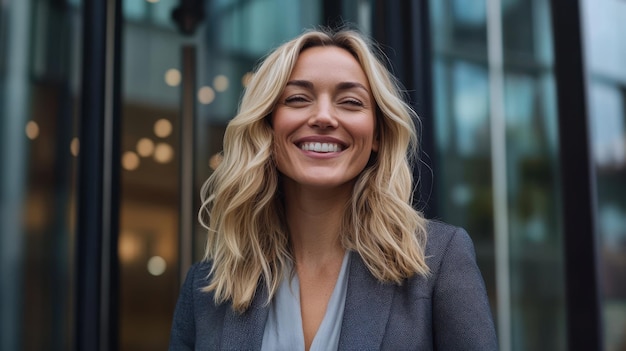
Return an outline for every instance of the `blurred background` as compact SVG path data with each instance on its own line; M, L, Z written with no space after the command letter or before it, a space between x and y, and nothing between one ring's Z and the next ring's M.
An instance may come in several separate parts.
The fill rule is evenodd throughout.
M626 39L626 2L622 0L405 0L1 0L0 5L0 350L166 350L178 288L190 264L201 259L206 232L196 222L199 188L219 159L224 128L234 114L251 71L266 52L308 28L347 21L380 42L420 117L422 164L416 166L416 205L428 216L466 228L474 240L478 261L487 285L502 350L626 350Z

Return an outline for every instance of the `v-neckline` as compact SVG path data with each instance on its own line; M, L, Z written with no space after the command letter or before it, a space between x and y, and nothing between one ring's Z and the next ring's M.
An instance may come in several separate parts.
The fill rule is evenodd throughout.
M262 349L280 349L280 345L289 349L305 350L305 344L302 318L300 306L300 288L298 276L295 272L293 276L284 278L269 307L269 313L265 328ZM311 343L309 351L326 350L331 342L335 349L338 345L343 316L349 271L350 252L346 251L339 274L322 320Z

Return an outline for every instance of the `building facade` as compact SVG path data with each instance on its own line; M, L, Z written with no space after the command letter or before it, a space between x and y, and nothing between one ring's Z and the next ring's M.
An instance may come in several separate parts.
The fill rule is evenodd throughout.
M466 228L475 243L478 262L487 286L501 350L626 350L626 65L626 41L619 37L626 29L626 2L619 0L401 0L5 0L0 3L0 275L0 350L166 350L172 315L181 281L190 264L201 259L206 234L196 221L200 187L218 161L225 125L235 115L240 95L256 64L270 49L311 27L346 23L374 37L382 47L420 117L421 164L415 165L415 205L428 216Z

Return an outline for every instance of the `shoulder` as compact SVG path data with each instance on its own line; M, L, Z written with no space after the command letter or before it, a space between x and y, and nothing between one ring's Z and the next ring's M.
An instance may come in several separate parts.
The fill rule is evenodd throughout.
M434 284L434 288L441 286L443 282L448 281L465 282L472 280L482 283L482 277L476 262L476 256L474 246L471 238L465 229L438 221L429 221L427 227L427 242L425 251L426 261L431 273L429 280L430 284Z
M203 348L213 349L218 348L225 314L228 308L228 304L215 304L213 292L207 292L203 289L210 284L211 262L202 261L195 264L190 267L180 291L174 314L170 340L170 350L192 349L197 346Z
M219 307L214 305L214 293L205 291L205 289L210 283L211 276L212 262L210 261L203 260L192 265L188 271L183 288L188 290L193 300L195 307L202 306L203 309L213 307Z
M436 220L428 220L426 228L427 234L427 241L425 253L427 258L431 260L439 261L448 253L450 249L459 249L474 253L474 248L473 243L468 233L463 228L455 226Z
M457 349L461 348L476 350L497 350L497 340L489 303L482 275L477 265L473 243L467 232L462 228L431 220L428 224L427 247L426 251L427 259L432 274L431 287L434 340L437 349Z
M194 287L203 287L209 285L210 274L212 266L212 262L204 260L192 265L188 271L187 274L186 280L191 281Z
M426 245L424 251L425 259L430 272L427 276L422 276L417 274L407 279L407 287L414 290L412 293L422 297L428 297L432 295L439 281L449 276L448 272L456 270L462 271L467 267L476 267L474 246L470 237L467 232L463 228L435 220L428 220L426 223Z
M203 311L217 310L220 306L216 305L214 301L214 293L211 291L208 292L204 289L210 284L212 263L208 261L203 260L192 265L187 272L184 282L181 288L181 293L179 299L179 303L186 303L190 305L190 308L195 314L199 309Z

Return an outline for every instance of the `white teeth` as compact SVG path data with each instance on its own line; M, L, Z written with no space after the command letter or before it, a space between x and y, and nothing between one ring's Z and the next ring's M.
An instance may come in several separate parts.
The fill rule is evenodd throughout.
M327 152L337 152L341 151L341 148L338 144L330 143L310 142L306 142L301 144L300 148L305 151L310 151L326 153Z

